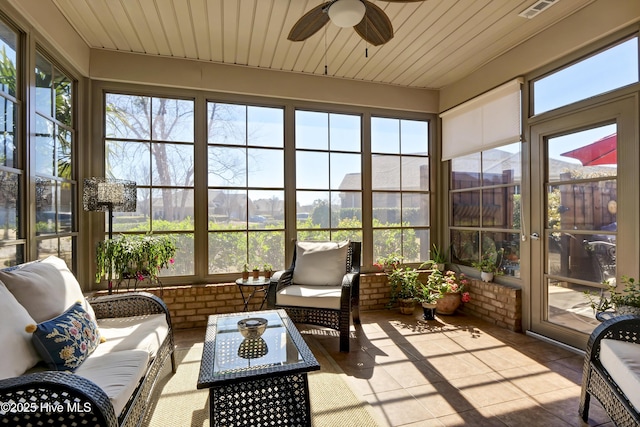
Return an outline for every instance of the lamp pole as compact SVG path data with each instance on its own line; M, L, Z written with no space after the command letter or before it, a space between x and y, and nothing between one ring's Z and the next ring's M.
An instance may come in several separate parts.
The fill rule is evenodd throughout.
M113 203L107 203L108 209L108 233L110 243L112 241L113 227ZM111 278L111 274L109 275L108 290L108 294L112 294L113 285L112 282ZM111 269L113 270L113 265L110 265Z

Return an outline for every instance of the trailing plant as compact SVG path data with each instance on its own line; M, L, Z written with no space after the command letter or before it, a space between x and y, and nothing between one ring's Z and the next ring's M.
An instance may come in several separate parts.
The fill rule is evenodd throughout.
M175 253L177 249L173 238L168 235L122 235L114 239L99 242L96 248L96 283L104 277L109 281L120 278L125 274L138 277L148 276L152 281L156 280L161 269L173 266Z

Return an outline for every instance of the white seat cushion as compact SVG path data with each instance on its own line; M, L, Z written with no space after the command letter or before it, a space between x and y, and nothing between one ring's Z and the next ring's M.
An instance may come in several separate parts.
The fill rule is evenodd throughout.
M40 359L34 347L31 342L31 334L25 331L25 326L29 324L34 324L35 322L25 309L14 297L4 285L0 281L0 361L0 379L4 379L21 375L26 371L37 363Z
M276 305L333 309L340 310L340 302L342 286L318 286L296 285L289 285L276 294Z
M610 339L603 339L601 342L600 361L611 377L616 383L636 410L640 412L640 344Z
M74 373L93 382L103 390L109 398L114 408L115 414L119 416L147 369L149 361L149 355L146 351L138 350L130 350L126 351L118 351L98 356L94 352Z
M346 264L348 251L350 242L348 240L341 242L296 242L296 257L293 275L293 283L297 284L312 285L324 285L333 286L340 285L346 272Z
M107 340L100 344L94 352L96 357L110 352L128 350L144 350L153 358L168 334L168 326L164 314L151 314L153 315L134 316L122 318L114 318L98 319L99 334Z

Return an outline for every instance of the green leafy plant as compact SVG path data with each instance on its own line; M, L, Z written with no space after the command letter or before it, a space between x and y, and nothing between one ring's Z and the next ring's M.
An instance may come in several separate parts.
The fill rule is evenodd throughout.
M488 273L492 273L496 275L502 274L502 263L504 251L502 248L498 251L488 251L481 257L480 261L472 262L472 266L478 270L482 272Z
M147 276L153 281L157 280L157 276L162 268L173 267L174 259L177 248L174 239L168 235L122 235L114 239L99 242L96 248L96 283L104 277L110 282L115 279L121 278L125 275L140 277Z
M431 254L431 258L429 261L436 264L443 264L447 262L448 260L448 250L443 250L439 248L436 244L433 244L432 247Z
M605 290L609 293L609 297L605 297L604 293L599 295L592 292L586 291L585 294L590 301L590 305L593 310L599 312L606 311L611 309L618 310L620 306L628 306L640 308L640 283L633 278L626 276L622 276L621 281L624 285L623 291L619 291L614 283L604 282L602 283L607 286Z
M403 268L398 267L388 272L388 275L391 295L389 303L389 307L401 299L416 299L418 288L420 284L418 271L414 268L408 267Z
M422 284L421 282L416 294L416 299L421 303L435 304L440 298L444 295L434 289L428 284Z

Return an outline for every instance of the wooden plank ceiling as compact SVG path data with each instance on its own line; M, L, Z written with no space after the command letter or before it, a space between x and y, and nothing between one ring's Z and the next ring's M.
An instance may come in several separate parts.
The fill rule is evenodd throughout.
M350 28L340 28L331 23L303 42L291 42L286 38L293 24L309 10L321 4L323 0L51 0L91 48L141 53L320 75L325 73L325 64L328 76L411 87L439 89L467 75L494 58L589 4L594 0L560 0L531 20L519 17L519 13L534 4L537 0L426 0L421 2L391 3L381 0L371 0L389 16L396 36L387 43L377 47L368 45Z

